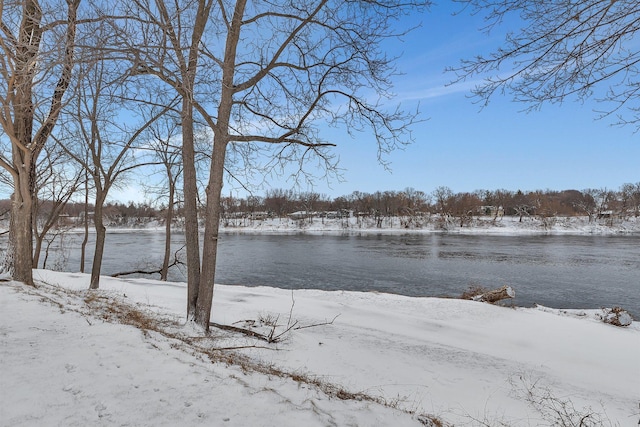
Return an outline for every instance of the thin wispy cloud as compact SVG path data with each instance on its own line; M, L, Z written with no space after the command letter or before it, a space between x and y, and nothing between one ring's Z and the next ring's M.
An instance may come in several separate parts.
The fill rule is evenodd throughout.
M450 96L465 92L466 93L471 93L473 89L482 83L482 79L478 79L448 84L443 82L438 84L434 84L428 87L418 89L414 91L400 91L394 99L401 102L419 101L426 100L431 100Z

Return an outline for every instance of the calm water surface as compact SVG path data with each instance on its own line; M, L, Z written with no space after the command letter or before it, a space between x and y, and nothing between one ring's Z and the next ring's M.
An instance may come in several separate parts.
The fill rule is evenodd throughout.
M256 286L261 285L292 289L308 288L330 290L376 291L415 296L458 296L471 285L480 285L491 288L509 284L516 290L515 305L529 306L534 303L561 308L594 308L619 305L629 310L636 319L640 319L640 236L505 236L428 234L424 235L313 235L301 234L279 235L225 234L221 236L217 283ZM103 270L103 275L130 270L148 263L158 268L162 258L164 234L152 231L108 233ZM72 271L79 270L79 252L80 238L66 240L68 262L65 269ZM183 234L175 234L175 250L185 241ZM184 280L182 273L174 269L172 280Z

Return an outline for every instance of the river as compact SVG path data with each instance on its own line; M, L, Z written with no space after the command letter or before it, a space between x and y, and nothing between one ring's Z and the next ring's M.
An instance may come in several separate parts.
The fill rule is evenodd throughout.
M640 235L595 236L591 235L525 235L505 236L437 234L365 234L361 235L265 234L225 234L221 235L217 283L256 286L262 285L291 289L310 288L314 289L387 292L411 296L458 296L470 286L478 285L490 288L511 285L516 291L515 305L530 306L535 303L558 308L592 308L621 306L629 311L636 319L640 319ZM129 270L148 264L158 268L161 261L164 237L161 231L133 231L108 233L102 274L110 274ZM66 264L56 267L78 272L80 236L67 236L64 243L66 249L50 256L49 268L60 253L65 253ZM184 240L184 235L176 232L173 244L177 250ZM183 273L174 269L171 280L184 281Z

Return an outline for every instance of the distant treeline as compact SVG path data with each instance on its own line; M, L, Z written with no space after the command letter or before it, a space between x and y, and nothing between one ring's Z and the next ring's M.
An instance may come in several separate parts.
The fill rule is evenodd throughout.
M335 212L348 212L354 215L387 216L412 216L430 214L437 214L463 218L477 216L540 216L544 217L561 216L588 216L590 220L599 217L640 216L640 183L635 184L625 184L616 190L603 189L569 190L560 191L548 190L524 191L494 190L483 190L455 193L448 187L439 187L430 193L410 188L400 191L380 191L369 193L356 191L346 196L331 198L314 192L300 192L278 189L268 191L264 197L233 198L229 197L223 199L223 214L228 215L244 215L255 216L255 214L283 217L296 212L318 213Z
M640 183L623 185L617 190L602 189L570 190L559 191L551 190L522 191L498 190L483 190L455 193L447 187L439 187L430 193L410 188L400 191L380 191L369 193L356 191L348 195L333 198L314 192L298 192L293 190L275 189L267 191L264 196L223 197L222 215L228 217L251 217L256 218L289 216L295 212L382 216L410 216L430 214L448 215L459 218L478 216L540 216L544 217L561 216L587 216L591 219L605 217L627 217L640 215ZM163 218L167 206L152 206L146 203L109 203L105 205L103 217L113 223L126 223L135 218ZM61 213L63 218L83 218L85 211L92 215L92 205L86 206L82 203L68 202ZM55 206L52 202L41 201L38 207L38 216L47 217ZM10 200L0 200L0 212L8 212ZM175 208L176 217L180 217L182 207L178 204Z

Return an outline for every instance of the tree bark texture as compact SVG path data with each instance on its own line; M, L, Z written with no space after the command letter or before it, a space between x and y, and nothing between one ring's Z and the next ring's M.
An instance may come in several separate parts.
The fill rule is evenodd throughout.
M241 27L246 5L246 0L237 0L226 40L222 71L222 86L220 100L217 111L217 124L214 130L214 140L208 184L206 193L207 198L203 252L202 272L197 301L195 322L207 332L209 328L215 279L221 206L221 199L226 151L229 140L229 129L234 98L234 81L237 49L240 36Z
M84 234L83 239L81 244L80 273L85 273L85 267L86 247L88 242L89 232L89 218L88 220L89 212L88 208L89 202L89 194L88 179L88 175L85 168L85 183L84 214L84 222L83 220Z
M22 282L28 285L33 285L32 264L33 245L32 232L32 201L30 197L24 198L21 185L16 183L16 190L13 197L10 222L9 245L7 257L9 272L14 280Z
M165 221L166 221L165 228L165 244L163 264L161 270L161 280L166 281L167 279L170 260L171 254L171 228L173 216L174 203L175 183L173 180L172 176L169 176L169 194L167 210Z
M187 258L187 319L193 319L195 315L200 281L200 254L198 220L197 203L197 181L195 163L194 134L193 125L193 108L190 101L185 97L183 101L181 118L182 122L182 143L184 198L185 239Z
M226 154L226 143L216 141L214 145L209 182L207 189L207 204L203 248L202 274L200 280L196 310L195 322L207 331L209 330L215 280L218 244L220 218L221 210L221 196L223 183L224 165Z
M98 289L100 280L101 268L104 252L104 248L106 237L106 228L104 225L102 213L102 202L96 200L94 220L96 235L95 249L93 259L90 284L89 289Z
M33 88L39 77L40 70L37 64L47 64L42 57L41 44L44 30L42 23L42 10L38 0L25 0L22 5L22 19L15 45L9 49L4 42L2 48L5 52L7 61L13 63L6 70L9 74L7 81L7 97L3 103L2 124L5 135L10 139L12 147L12 164L2 161L2 165L13 176L14 184L11 225L8 254L9 270L15 280L33 285L32 267L33 263L33 231L32 224L35 190L36 162L56 123L61 112L63 97L70 83L74 59L73 53L76 33L76 18L80 0L67 0L67 19L62 54L56 65L60 65L60 74L50 99L49 109L45 116L39 129L34 133L35 110Z

